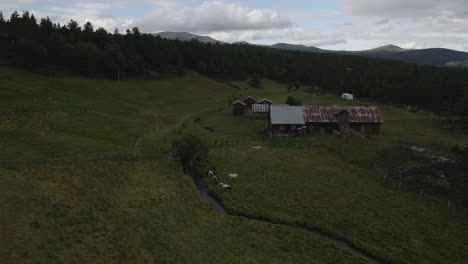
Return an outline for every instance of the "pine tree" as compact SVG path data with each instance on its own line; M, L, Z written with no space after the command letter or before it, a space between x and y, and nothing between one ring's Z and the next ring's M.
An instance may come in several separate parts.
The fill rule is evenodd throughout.
M4 22L4 19L3 14L0 10L0 22Z

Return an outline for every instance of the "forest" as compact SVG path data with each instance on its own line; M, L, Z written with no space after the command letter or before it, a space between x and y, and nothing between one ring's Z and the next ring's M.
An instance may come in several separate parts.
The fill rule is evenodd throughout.
M300 84L319 87L336 93L349 92L359 97L387 103L415 105L438 112L455 113L462 117L468 116L468 73L466 69L456 69L443 67L421 66L396 61L348 55L314 53L280 50L245 44L213 44L190 41L169 40L150 34L141 33L136 27L119 34L117 29L113 32L108 32L102 28L96 28L89 22L81 26L75 21L71 20L65 25L54 23L48 18L37 20L30 12L14 13L7 19L0 14L0 48L4 51L0 55L0 65L19 67L42 72L48 74L59 73L76 74L89 77L122 78L160 78L167 74L183 74L185 69L192 70L213 78L224 80L245 80L259 77L296 85Z

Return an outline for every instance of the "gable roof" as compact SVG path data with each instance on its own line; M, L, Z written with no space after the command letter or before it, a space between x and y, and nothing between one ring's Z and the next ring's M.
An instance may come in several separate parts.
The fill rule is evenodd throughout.
M243 101L245 102L246 100L250 100L248 99L255 101L253 102L257 101L251 96L248 96L244 98Z
M265 98L262 98L264 99L259 99L261 100L257 101L258 104L262 102L269 102L271 105L272 103L273 102Z
M270 105L266 104L252 104L252 112L255 113L268 113L270 109Z
M344 111L348 112L348 121L351 123L383 123L383 119L380 111L378 107L372 106L368 107L362 106L304 106L303 109L304 114L304 118L306 122L323 122L325 123L336 122L335 114Z
M305 124L304 115L301 106L278 105L271 105L270 108L270 119L272 124L294 124L301 125Z
M243 106L247 105L245 103L239 100L237 100L233 102L232 105L239 104L243 105Z

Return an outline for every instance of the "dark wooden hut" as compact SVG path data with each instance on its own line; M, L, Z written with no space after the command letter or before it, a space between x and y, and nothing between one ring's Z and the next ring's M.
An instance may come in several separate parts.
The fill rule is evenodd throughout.
M246 105L246 108L250 110L252 109L252 107L251 109L252 105L256 103L256 101L253 97L249 96L247 96L247 97L243 99L243 101Z
M246 107L246 104L239 100L237 100L232 103L233 114L236 115L238 115L243 114Z

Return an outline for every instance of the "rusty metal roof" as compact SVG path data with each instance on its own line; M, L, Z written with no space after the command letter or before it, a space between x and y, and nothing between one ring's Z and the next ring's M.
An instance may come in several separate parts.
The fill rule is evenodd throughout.
M382 123L383 121L381 112L378 107L372 106L368 107L362 106L304 106L302 110L303 110L305 122L336 122L335 115L336 114L342 111L346 111L348 114L348 121L351 123Z
M303 111L301 106L278 105L271 105L270 108L270 115L271 123L274 124L294 124L301 125L305 124L304 115Z
M268 113L270 109L270 105L266 104L253 104L252 107L252 112L255 113Z

